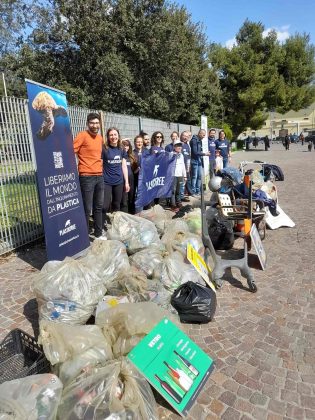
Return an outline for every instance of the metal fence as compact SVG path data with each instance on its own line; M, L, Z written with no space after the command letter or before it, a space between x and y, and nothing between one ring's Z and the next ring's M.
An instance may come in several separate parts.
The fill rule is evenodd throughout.
M39 200L36 181L35 164L27 101L23 99L8 97L2 97L0 101L0 255L4 254L43 236L43 230ZM103 134L111 125L119 128L122 137L135 137L141 129L151 135L154 131L159 130L163 133L167 143L170 143L170 135L172 131L190 131L194 134L198 131L199 127L174 123L134 116L97 111L101 113ZM80 130L86 129L86 118L88 113L96 111L74 106L69 106L70 125L74 138Z
M22 99L12 98L2 98L0 101L0 254L5 253L40 237L43 233L40 210L35 175L35 167L33 159L31 137L28 116L27 101Z

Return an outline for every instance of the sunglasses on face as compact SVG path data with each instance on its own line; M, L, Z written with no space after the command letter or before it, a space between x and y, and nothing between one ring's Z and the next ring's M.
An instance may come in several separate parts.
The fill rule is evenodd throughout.
M156 138L162 138L162 136L160 135L156 135Z

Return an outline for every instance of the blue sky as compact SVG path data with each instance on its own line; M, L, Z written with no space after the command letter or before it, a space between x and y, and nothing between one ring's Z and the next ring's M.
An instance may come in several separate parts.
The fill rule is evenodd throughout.
M239 29L247 18L252 21L256 22L260 21L264 25L266 30L273 28L277 31L279 40L283 41L288 37L297 33L301 34L305 32L310 34L311 43L315 44L315 0L174 0L174 2L180 5L184 5L191 15L194 22L200 22L204 24L204 29L209 41L220 43L225 46L231 46L234 38Z

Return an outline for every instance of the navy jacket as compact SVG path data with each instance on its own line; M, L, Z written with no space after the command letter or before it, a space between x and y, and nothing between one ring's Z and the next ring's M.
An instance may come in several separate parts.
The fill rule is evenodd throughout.
M191 155L191 160L199 161L197 162L201 164L202 164L202 156L204 156L205 155L202 150L202 140L200 140L198 136L194 135L190 141Z

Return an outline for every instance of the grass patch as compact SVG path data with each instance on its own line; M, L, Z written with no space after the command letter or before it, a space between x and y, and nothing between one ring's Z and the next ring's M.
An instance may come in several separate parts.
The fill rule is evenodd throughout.
M26 177L13 178L9 182L0 186L0 228L2 236L6 229L14 230L18 229L24 231L28 231L33 230L35 226L41 225L41 221L40 208L35 180L28 176Z

